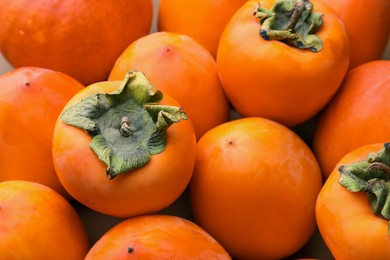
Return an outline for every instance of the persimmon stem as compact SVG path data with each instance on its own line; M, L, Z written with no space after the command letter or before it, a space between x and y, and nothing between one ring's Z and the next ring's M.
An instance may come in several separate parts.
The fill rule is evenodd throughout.
M301 17L303 13L306 9L306 7L302 0L297 0L297 3L295 8L293 12L287 27L289 30L293 30L295 27L297 23Z
M134 130L128 117L126 116L125 116L121 119L121 123L119 131L123 137L128 137L134 134Z
M366 172L370 172L372 170L380 170L389 175L390 177L390 166L389 166L382 162L374 162L370 164L364 171Z

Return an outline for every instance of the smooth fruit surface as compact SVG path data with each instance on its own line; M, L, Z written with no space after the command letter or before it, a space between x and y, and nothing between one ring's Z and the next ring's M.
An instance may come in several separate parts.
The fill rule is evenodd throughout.
M381 142L387 142L390 138L390 124L388 120L390 109L390 105L388 101L390 97L390 60L378 60L363 64L349 71L339 91L321 114L313 138L313 148L320 163L324 177L328 177L339 160L347 153L357 148L366 144Z
M76 93L85 87L71 77L63 73L46 69L34 67L22 67L11 71L0 76L0 163L2 167L0 174L0 181L13 180L27 180L41 183L50 187L63 195L67 194L57 178L54 168L51 154L52 136L55 123L63 107Z
M169 31L188 35L201 44L211 53L214 58L216 56L219 40L224 28L237 9L247 1L245 0L215 0L211 1L203 0L160 0L158 14L158 31Z
M93 259L196 259L231 259L227 252L218 242L202 229L191 221L176 216L162 215L145 215L128 219L121 222L112 228L97 241L86 256L86 260Z
M149 32L152 21L153 8L151 0L113 1L101 1L79 0L58 1L38 0L33 1L21 0L10 1L6 0L0 0L0 50L4 57L13 67L30 66L44 67L64 72L86 85L107 79L109 72L116 59L125 48L133 41Z
M225 123L207 132L198 142L195 169L190 185L190 199L195 222L213 236L236 259L279 259L291 255L303 246L313 233L316 226L314 214L315 201L322 184L319 166L312 152L302 140L289 129L271 120L260 118L243 118Z
M54 191L46 186L37 183L25 181L5 181L0 183L0 250L0 259L83 259L90 247L86 230L82 221L75 209L64 198Z

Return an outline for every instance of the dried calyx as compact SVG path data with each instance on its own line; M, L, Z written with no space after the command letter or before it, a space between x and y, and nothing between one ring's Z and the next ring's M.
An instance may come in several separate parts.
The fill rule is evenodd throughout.
M321 13L312 12L313 4L308 0L276 0L273 7L269 10L266 9L259 5L255 8L254 16L259 18L261 26L260 31L260 36L266 40L276 40L284 42L290 46L302 49L308 49L314 52L317 52L321 50L323 45L322 40L317 36L315 34L323 22Z
M374 214L387 220L390 220L390 143L385 143L383 149L376 153L369 154L365 160L339 167L341 175L339 182L345 188L352 192L364 192L367 194L369 203L371 210ZM390 235L390 224L389 222L388 231Z

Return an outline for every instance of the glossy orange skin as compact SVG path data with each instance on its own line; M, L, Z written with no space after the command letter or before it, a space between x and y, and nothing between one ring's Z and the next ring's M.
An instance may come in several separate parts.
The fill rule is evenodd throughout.
M388 101L390 97L390 60L378 60L363 64L349 71L342 86L337 94L322 113L317 123L313 138L313 148L321 166L324 178L328 177L339 160L346 154L354 149L367 144L379 142L386 142L390 140L390 123L388 119L390 115L390 105Z
M98 240L88 253L85 260L98 259L138 259L142 260L147 259L222 259L231 259L225 249L213 238L208 233L192 222L183 218L169 215L144 215L125 220L113 227ZM132 248L133 251L129 252L127 248Z
M217 64L223 87L231 103L239 113L246 117L256 116L268 118L288 126L293 126L301 123L311 118L327 104L339 87L348 68L349 60L349 45L347 36L342 23L331 8L312 0L314 11L323 13L323 25L317 34L323 41L323 49L316 53L291 47L279 41L266 41L259 36L260 25L258 19L252 15L259 2L262 7L270 8L275 0L250 0L238 10L225 28L220 40L217 56Z
M223 91L214 60L205 48L191 38L185 35L175 33L163 32L157 32L141 38L131 44L121 55L117 60L110 73L109 80L119 80L123 79L128 70L135 69L143 72L148 78L153 85L169 94L180 103L187 112L193 123L198 140L208 130L224 122L228 121L229 117L229 103L227 98Z
M166 31L179 33L188 35L201 44L212 54L215 59L216 56L219 40L225 26L233 15L247 0L215 0L211 1L205 0L160 0L158 12L158 31Z
M321 174L317 161L309 148L297 135L287 128L268 119L252 117L234 120L219 126L209 131L198 141L196 162L193 177L190 184L190 200L195 222L213 236L236 259L280 259L291 255L302 247L310 238L316 227L314 211L315 201L322 184Z
M351 54L350 61L350 68L353 68L359 65L373 60L377 60L381 58L385 49L390 36L390 1L386 0L367 1L363 0L320 0L333 8L339 16L345 25L346 30L350 41Z
M388 232L388 220L376 216L371 212L366 193L353 193L341 186L338 182L340 175L338 168L340 166L366 159L367 155L372 152L376 152L383 148L383 143L380 144L368 144L353 150L346 154L338 163L329 177L326 181L318 197L316 205L316 216L319 229L322 237L335 259L354 259L358 260L373 259L390 259L390 240Z
M66 124L59 118L54 129L53 146L53 159L57 175L64 187L76 200L98 212L117 217L128 217L157 211L166 207L176 200L185 189L191 178L195 160L196 139L191 120L184 120L170 126L167 132L167 145L164 151L153 156L146 165L131 172L124 173L111 180L106 179L106 166L89 147L91 137L83 130ZM94 93L105 93L115 91L122 82L118 81L94 83L78 93L66 104L65 109L82 98ZM161 104L178 105L174 99L165 94Z
M38 0L33 1L23 0L10 1L6 0L0 0L0 50L7 61L14 67L29 66L35 66L48 68L64 72L86 85L107 79L109 72L116 59L125 48L134 40L148 33L151 27L153 11L152 0L112 1L101 1L79 0L58 1Z
M15 180L0 182L0 249L0 259L82 259L88 252L90 245L84 224L76 211L67 200L53 190L44 185L33 182Z
M0 172L0 181L13 180L27 180L41 183L50 187L65 196L69 196L60 183L56 175L51 157L52 135L55 123L63 107L76 93L85 87L79 82L67 75L59 72L41 68L33 67L23 67L11 71L0 76L0 162L2 170Z

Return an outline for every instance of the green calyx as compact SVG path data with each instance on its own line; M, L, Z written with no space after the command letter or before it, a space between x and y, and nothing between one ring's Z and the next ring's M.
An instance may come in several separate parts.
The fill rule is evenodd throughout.
M309 0L276 0L271 10L268 10L258 5L254 13L255 17L259 18L261 26L260 35L264 40L276 40L284 42L290 46L302 49L308 49L314 52L317 52L321 50L323 45L322 40L314 34L322 24L322 14L320 13L312 12L313 6Z
M163 97L162 93L151 85L143 73L136 71L130 71L121 85L117 90L110 93L97 93L86 97L64 111L61 116L62 121L68 124L84 130L92 137L90 147L98 157L102 161L107 165L106 175L108 179L112 179L122 173L130 171L143 166L149 161L152 155L160 153L165 149L167 140L166 133L169 126L183 119L188 119L186 114L180 107L161 105L159 103Z
M385 218L386 220L390 220L390 143L385 143L383 148L379 152L370 154L365 160L350 164L339 168L341 175L339 182L345 188L352 192L363 192L367 193L369 204L372 212L376 215ZM390 224L389 222L388 232L390 235Z

